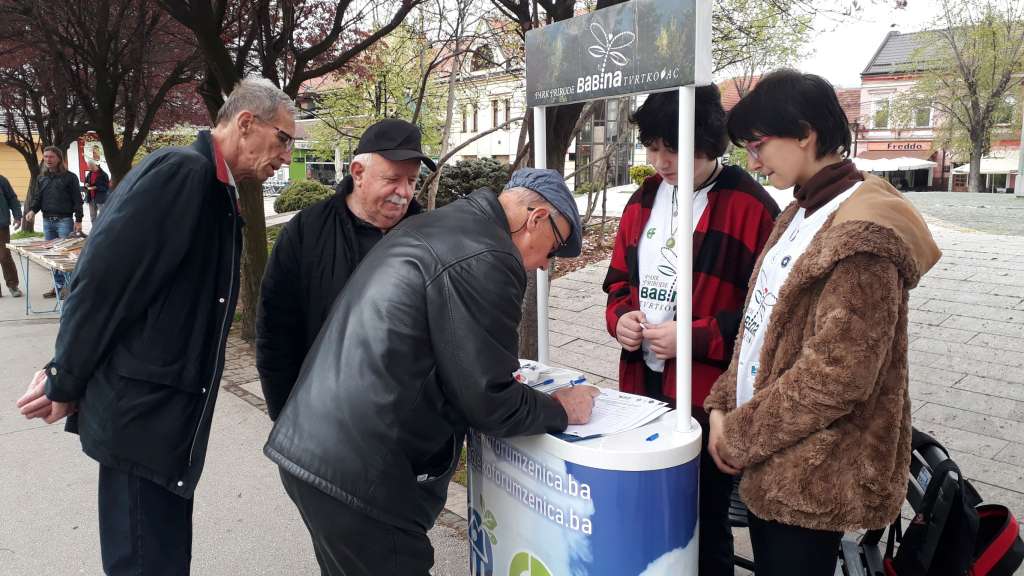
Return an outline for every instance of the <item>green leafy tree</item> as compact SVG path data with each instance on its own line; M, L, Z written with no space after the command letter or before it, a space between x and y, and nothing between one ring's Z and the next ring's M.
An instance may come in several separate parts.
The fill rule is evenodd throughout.
M1014 126L1019 126L1021 93L1024 71L1024 0L942 0L942 14L935 24L937 29L922 34L921 42L914 55L914 68L919 75L916 85L892 103L892 117L894 125L904 127L919 124L915 117L921 111L930 108L937 112L937 139L957 155L970 160L969 191L982 192L980 168L981 158L989 153L993 139L1017 136Z
M284 188L274 203L274 209L276 213L282 213L301 210L312 204L331 197L334 193L333 189L318 182L310 180L306 180L290 184Z
M488 188L496 192L500 192L508 181L510 174L509 166L490 158L462 160L453 165L447 164L442 167L436 202L436 206L439 207L465 196L480 188Z
M398 118L418 123L423 133L423 144L428 153L437 149L444 120L444 87L428 79L436 70L430 44L425 37L411 26L403 24L368 51L362 54L352 66L353 73L346 76L338 86L326 89L316 96L315 116L320 120L311 130L314 150L322 155L333 157L335 149L351 150L366 127L384 118Z
M629 175L632 182L638 186L642 185L643 181L648 177L653 175L656 171L652 166L646 165L634 165L629 168ZM580 192L578 188L576 192Z

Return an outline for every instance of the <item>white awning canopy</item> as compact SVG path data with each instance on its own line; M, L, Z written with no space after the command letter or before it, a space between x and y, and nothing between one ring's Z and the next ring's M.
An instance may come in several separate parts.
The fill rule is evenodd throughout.
M915 158L907 157L872 159L858 158L853 159L858 169L871 172L888 172L910 170L926 169L936 166L936 162Z
M1018 169L1019 154L1019 150L1007 150L1005 151L994 152L989 156L981 158L980 170L980 174L1016 174ZM970 168L970 163L952 169L952 173L957 174L969 174Z

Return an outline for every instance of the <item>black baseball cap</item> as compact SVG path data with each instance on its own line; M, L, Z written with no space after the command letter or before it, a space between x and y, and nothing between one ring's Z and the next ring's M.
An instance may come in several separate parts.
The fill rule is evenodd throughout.
M362 135L354 154L371 153L379 154L390 160L397 161L416 159L421 160L431 171L436 170L436 163L422 152L421 141L421 131L416 125L400 119L384 119L368 127Z

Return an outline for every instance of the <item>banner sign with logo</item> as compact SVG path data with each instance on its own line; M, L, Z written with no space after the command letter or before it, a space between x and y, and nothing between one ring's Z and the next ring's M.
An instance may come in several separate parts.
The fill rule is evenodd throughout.
M497 439L472 431L468 437L470 576L664 576L697 573L697 499L699 458L664 469L632 471L600 469L574 463L543 452L527 452L513 439Z
M557 105L636 93L661 91L694 83L694 67L696 0L634 0L529 31L526 36L527 105L531 107Z

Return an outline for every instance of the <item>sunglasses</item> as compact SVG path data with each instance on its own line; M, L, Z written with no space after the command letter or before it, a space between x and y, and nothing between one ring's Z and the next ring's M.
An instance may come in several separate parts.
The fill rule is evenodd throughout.
M547 255L547 259L551 259L555 257L556 253L562 250L567 245L568 240L564 238L560 232L552 215L549 212L548 217L549 224L555 238L558 243ZM536 209L536 207L527 207L528 212Z
M267 125L276 130L276 136L280 144L287 152L291 152L294 145L295 137L274 125L270 122L262 119L257 116L254 116L255 119Z
M751 159L758 161L760 160L760 147L765 143L774 138L771 136L764 136L755 140L745 143L744 147L747 151Z

